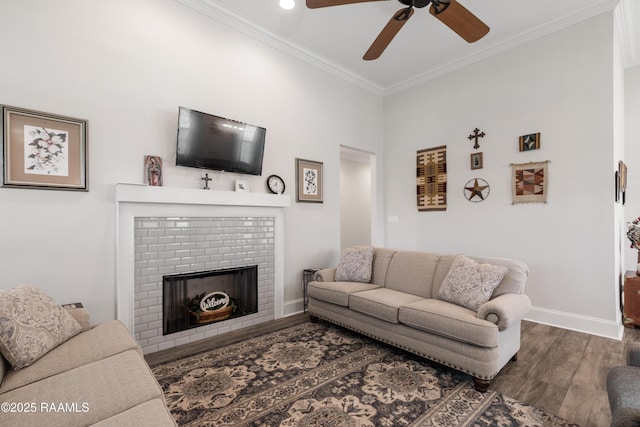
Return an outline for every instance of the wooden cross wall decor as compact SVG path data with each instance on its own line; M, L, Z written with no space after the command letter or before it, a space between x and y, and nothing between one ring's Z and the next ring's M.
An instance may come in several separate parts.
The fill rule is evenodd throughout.
M475 132L467 137L470 141L475 139L475 144L473 148L477 150L480 146L478 140L479 138L483 138L486 135L485 132L480 132L479 128L475 128L473 132Z

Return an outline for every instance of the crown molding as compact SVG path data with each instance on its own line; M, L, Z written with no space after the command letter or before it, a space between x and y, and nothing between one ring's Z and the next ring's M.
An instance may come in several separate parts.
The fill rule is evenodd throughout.
M640 55L638 54L637 31L635 23L639 22L640 18L640 10L632 0L621 0L615 11L615 20L618 39L620 44L623 63L624 67L631 67L640 65Z
M314 66L373 93L378 96L382 96L384 91L383 87L344 67L302 46L275 34L255 24L223 7L208 0L175 0L180 3L216 20L257 40L294 57L310 65Z
M384 89L384 96L403 91L419 84L423 83L472 64L520 46L537 39L569 27L583 21L610 11L614 9L619 0L608 0L595 6L587 7L568 15L556 19L547 23L523 32L507 40L492 45L439 67L432 69Z
M347 68L302 46L275 34L257 25L210 0L175 0L180 3L216 20L255 39L302 61L325 71L381 97L397 93L493 56L504 52L604 13L612 11L619 2L625 11L616 9L616 19L621 20L618 25L623 33L623 55L628 64L638 60L634 54L635 47L633 27L630 22L635 8L630 0L605 0L593 6L588 6L544 24L523 32L508 40L491 45L481 50L387 87L382 86L369 80Z

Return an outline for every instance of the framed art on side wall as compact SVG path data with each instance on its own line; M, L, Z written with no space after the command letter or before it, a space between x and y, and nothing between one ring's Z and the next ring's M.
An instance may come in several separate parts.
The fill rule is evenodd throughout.
M57 115L3 105L2 110L3 172L3 187L88 191L87 174L87 120Z
M523 135L519 137L519 150L520 152L540 149L540 133L534 133L532 134Z
M308 202L323 203L323 163L319 162L301 159L296 159L296 174L297 202Z

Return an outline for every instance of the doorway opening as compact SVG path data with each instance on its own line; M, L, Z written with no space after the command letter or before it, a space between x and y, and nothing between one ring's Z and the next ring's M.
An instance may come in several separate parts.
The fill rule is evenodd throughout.
M375 244L376 237L374 233L375 213L375 154L348 147L340 146L340 230L341 250L358 245L370 245Z

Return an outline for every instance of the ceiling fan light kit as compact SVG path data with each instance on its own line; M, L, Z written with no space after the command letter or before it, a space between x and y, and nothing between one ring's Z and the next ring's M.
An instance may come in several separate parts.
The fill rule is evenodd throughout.
M380 33L363 57L364 60L370 60L377 59L391 42L396 35L413 14L415 8L424 8L430 4L430 13L466 41L472 43L484 37L490 30L488 26L467 9L455 0L397 0L407 7L396 12ZM306 4L309 9L384 0L306 0Z

